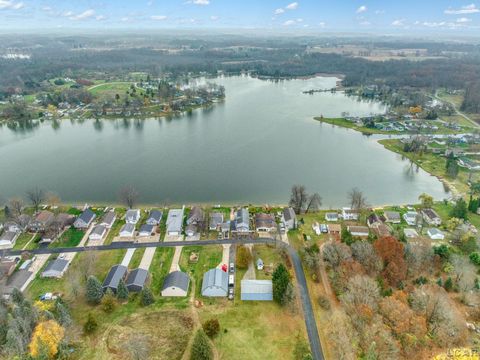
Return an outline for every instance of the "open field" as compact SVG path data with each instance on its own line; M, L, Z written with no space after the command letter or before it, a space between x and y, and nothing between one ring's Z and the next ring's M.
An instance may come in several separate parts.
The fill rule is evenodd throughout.
M102 83L94 85L88 88L92 95L101 97L110 98L114 98L117 93L123 98L125 95L127 90L129 90L132 83L128 82L109 82L107 83Z
M50 247L74 247L78 245L82 239L85 234L85 232L81 230L76 229L73 227L71 227L64 232L59 239L55 241L50 244Z

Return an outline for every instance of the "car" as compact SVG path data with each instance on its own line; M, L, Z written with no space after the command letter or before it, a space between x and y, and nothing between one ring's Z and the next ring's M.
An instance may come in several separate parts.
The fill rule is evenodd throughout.
M321 232L324 233L328 233L328 229L326 225L325 224L321 224L320 227Z
M233 287L234 285L234 275L229 275L229 279L228 283L229 287Z
M228 294L228 299L233 300L234 296L234 289L232 288L230 288Z
M234 272L235 270L235 266L233 262L231 262L230 265L230 272Z

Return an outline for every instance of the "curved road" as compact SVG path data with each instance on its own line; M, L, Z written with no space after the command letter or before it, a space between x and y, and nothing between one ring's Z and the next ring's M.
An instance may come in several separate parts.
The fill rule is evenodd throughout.
M109 245L104 245L84 247L54 248L42 248L25 251L26 250L5 250L0 253L1 256L5 256L20 255L25 252L33 254L52 254L93 251L102 251L120 249L156 247L174 247L178 246L203 245L246 244L270 244L286 248L292 260L299 289L304 315L305 323L309 340L312 355L314 360L324 360L323 352L318 334L318 330L310 297L308 292L307 283L300 257L295 249L291 246L283 242L268 238L259 238L257 239L249 238L243 239L226 239L222 240L214 239L198 241L153 242L144 243L116 242Z

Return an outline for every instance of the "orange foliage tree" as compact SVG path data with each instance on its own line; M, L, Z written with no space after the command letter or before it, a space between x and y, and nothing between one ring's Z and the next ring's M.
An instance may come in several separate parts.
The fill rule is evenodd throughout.
M35 358L40 355L42 351L46 351L49 358L54 358L58 351L58 346L60 342L64 336L64 328L58 324L55 320L46 320L48 321L43 321L37 324L34 330L30 344L29 343L30 355Z
M375 250L384 262L385 267L383 273L384 278L386 279L391 286L398 286L400 282L406 279L407 269L406 263L404 257L404 245L393 236L386 236L375 241L374 246Z

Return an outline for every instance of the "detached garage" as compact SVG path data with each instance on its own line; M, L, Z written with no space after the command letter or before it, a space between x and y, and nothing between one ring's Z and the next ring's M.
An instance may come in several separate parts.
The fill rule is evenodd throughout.
M273 300L273 295L272 280L241 280L241 300L248 301L269 301Z
M189 285L190 279L186 273L179 271L174 271L167 275L164 281L162 288L161 295L165 297L182 297L187 296Z
M142 291L145 285L146 281L148 277L148 271L144 269L140 268L139 268L132 270L128 275L125 283L127 288L130 292L138 292Z

